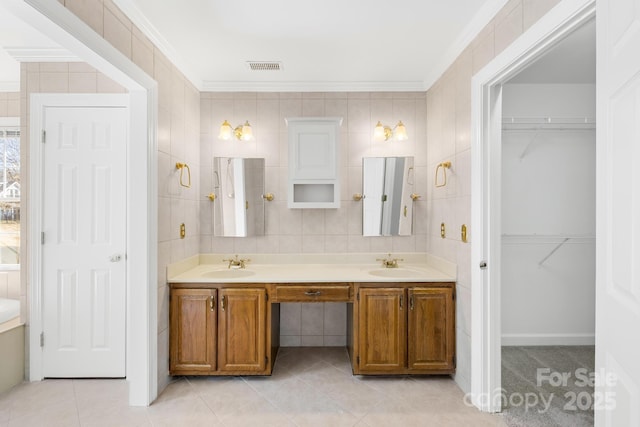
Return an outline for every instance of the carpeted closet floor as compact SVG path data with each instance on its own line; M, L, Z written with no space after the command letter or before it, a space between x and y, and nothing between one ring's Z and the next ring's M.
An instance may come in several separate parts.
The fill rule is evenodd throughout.
M538 347L502 347L503 420L511 427L581 427L594 425L593 410L593 379L595 348L591 346L542 346Z

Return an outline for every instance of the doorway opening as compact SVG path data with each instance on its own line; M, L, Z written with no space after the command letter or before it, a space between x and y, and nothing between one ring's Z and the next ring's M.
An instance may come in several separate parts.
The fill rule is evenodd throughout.
M513 344L520 340L531 343L543 332L548 340L562 340L561 335L566 333L540 329L545 318L545 306L539 308L533 318L529 317L519 326L510 317L516 304L506 306L511 295L503 293L506 277L514 271L504 271L517 265L507 257L516 253L511 246L507 248L503 246L503 241L520 245L521 252L531 252L534 247L538 250L527 261L544 273L552 263L557 263L563 250L573 247L578 234L586 234L580 237L595 244L594 232L574 231L568 226L560 233L561 224L553 214L545 222L543 215L523 203L530 203L535 192L548 196L539 185L549 179L562 179L566 174L566 165L553 164L556 159L546 163L540 147L559 148L559 144L539 143L550 138L540 136L550 131L538 129L538 135L522 135L527 128L547 126L550 117L567 119L563 126L572 131L578 116L582 115L584 126L593 126L595 114L552 112L557 103L547 104L548 112L532 111L533 103L518 103L527 90L539 96L535 88L527 87L523 81L517 87L517 76L526 77L526 69L538 61L578 30L595 18L595 1L572 1L560 3L490 63L475 75L472 82L472 128L474 132L472 155L472 221L478 232L472 244L472 360L471 399L477 407L486 412L501 412L506 397L502 385L502 339ZM507 181L510 177L503 176L503 170L523 171L522 161L530 162L539 156L537 165L531 168L531 176L515 175L522 178L519 183ZM504 106L515 109L507 120L512 122L503 133L505 119L503 111ZM593 340L593 333L589 330L578 332L578 340ZM503 317L510 323L509 327L520 328L506 331L512 336L503 336ZM547 237L542 246L528 243L540 238ZM515 269L516 277L530 279L529 275ZM516 297L532 307L530 297ZM541 73L532 67L531 75L539 78ZM533 220L540 221L540 228L529 226ZM520 141L514 134L519 126ZM523 182L534 187L522 188ZM590 173L594 173L595 167L591 166Z
M47 0L7 0L1 5L11 16L35 28L54 43L128 90L129 94L129 144L127 148L127 208L126 213L128 228L126 247L127 263L126 282L140 284L127 288L126 325L126 369L130 405L149 405L157 395L157 319L157 243L157 142L156 138L157 120L157 83L129 59L60 3ZM37 253L38 244L25 245L21 259L23 291L27 298L27 320L29 325L26 345L28 378L34 382L42 379L41 347L42 313L39 270L40 262ZM28 210L22 210L23 238L31 242L40 242L42 237L34 220L38 215L41 193L30 187L28 193ZM38 166L30 165L30 172ZM22 125L30 128L30 122ZM37 181L30 179L29 185Z
M592 397L594 388L587 376L595 370L595 172L596 60L595 19L577 29L538 59L502 85L501 240L501 386L504 395L501 404L505 421L510 425L549 425L554 424L593 425ZM520 402L516 396L527 396L526 404Z

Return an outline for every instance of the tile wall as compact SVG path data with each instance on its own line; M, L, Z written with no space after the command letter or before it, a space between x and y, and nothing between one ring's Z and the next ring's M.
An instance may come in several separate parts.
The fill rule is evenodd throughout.
M427 218L425 214L426 202L421 200L416 203L414 218L414 235L406 237L362 237L362 203L352 200L353 193L362 193L362 158L369 156L414 156L416 172L416 193L426 195L427 189L426 105L424 93L345 93L205 93L201 93L201 178L202 196L200 204L201 218L200 251L204 253L300 253L379 252L426 252ZM286 118L303 116L343 117L340 138L341 207L337 209L288 209L287 203L288 151ZM266 191L275 194L275 200L266 204L266 236L235 238L213 236L212 203L204 196L213 190L212 159L216 156L264 157L266 165ZM234 126L248 120L252 125L255 138L254 142L220 141L217 136L220 125L227 118ZM400 120L405 123L410 137L408 141L373 142L372 135L377 120L392 126Z
M0 117L20 117L20 92L0 92Z
M200 204L201 235L200 248L201 253L301 253L380 252L427 252L427 231L426 200L416 201L414 213L414 235L404 237L362 237L362 203L352 200L353 193L362 193L362 158L369 156L414 156L416 172L416 194L427 194L426 99L424 93L378 93L201 93L201 178L202 196ZM303 116L343 117L340 138L341 204L340 209L288 209L287 204L288 152L286 118ZM212 159L216 156L264 157L266 166L266 191L275 193L275 200L265 204L266 236L235 238L213 236L213 204L204 195L213 191ZM281 304L281 346L341 346L346 344L346 305L337 303L318 304ZM226 118L235 126L247 120L252 123L255 142L221 141L217 139L219 126ZM372 131L378 120L393 127L400 119L405 124L410 137L408 141L373 142Z
M92 28L97 33L158 82L158 225L158 390L162 391L169 381L168 369L169 349L169 294L166 282L166 266L172 262L196 254L199 249L199 173L199 157L200 103L199 92L169 60L120 10L112 0L58 0L61 4ZM190 165L193 186L188 189L178 186L178 176L175 166L175 162L184 162ZM185 239L179 238L179 226L185 222L187 234ZM98 90L103 79L98 75Z
M469 228L471 212L471 77L487 64L556 4L560 0L510 0L477 36L440 78L427 92L427 128L428 188L432 189L427 194L427 246L430 252L458 264L457 301L457 371L455 379L463 390L470 391L471 333L471 299L470 260L471 244L462 243L460 236L460 226L465 223ZM452 165L446 187L435 188L432 183L436 166L442 161L451 161ZM440 238L439 225L442 221L446 224L448 231L445 239ZM469 242L473 237L474 229L468 228Z
M364 93L317 94L313 93L201 94L202 126L186 112L184 127L179 115L166 106L170 97L181 94L172 90L174 77L179 81L185 79L118 9L111 0L58 0L158 81L161 95L159 139L160 152L165 154L159 180L166 191L160 194L159 206L162 241L159 246L159 328L166 328L159 332L159 389L163 389L167 381L168 335L166 329L168 307L164 282L164 266L171 261L196 252L312 252L427 251L457 263L459 267L458 306L458 372L456 380L463 390L469 390L470 366L470 246L459 241L459 225L470 222L470 77L486 64L556 4L560 0L510 0L436 83L428 90L426 103L420 99L425 94L413 94L415 107L407 106L406 94ZM342 139L342 208L330 211L318 210L291 211L284 208L287 152L283 118L290 116L344 116ZM366 238L359 236L361 207L349 197L360 188L361 158L366 155L414 155L421 175L417 180L417 191L426 197L417 205L416 216L425 220L415 224L415 235L410 238ZM211 208L204 196L210 192L211 160L214 155L227 156L265 157L267 161L267 186L278 197L267 209L267 235L260 238L217 238L212 236ZM194 162L194 179L199 180L198 167L202 167L202 189L174 195L170 181L171 164L183 148L187 147L192 156L201 150L200 163ZM376 145L371 142L371 132L376 119L391 124L400 117L414 135L407 145ZM254 125L256 141L245 145L214 142L218 125L227 118L235 125L247 119ZM436 164L444 160L452 160L448 186L433 191L432 182ZM175 238L175 226L183 217L188 224L186 229L197 231L183 242ZM190 139L193 129L201 129L201 145L196 148ZM440 221L450 225L448 237L442 240L439 235ZM413 109L413 126L405 116L406 108ZM190 98L195 90L185 81ZM156 76L156 67L165 68ZM396 115L396 105L403 114Z

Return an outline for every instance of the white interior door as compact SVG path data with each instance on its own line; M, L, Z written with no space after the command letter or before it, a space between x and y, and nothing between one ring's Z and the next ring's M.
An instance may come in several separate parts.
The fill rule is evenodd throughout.
M640 323L640 171L638 167L640 163L640 1L603 0L597 2L597 97L598 101L597 122L597 180L596 313L596 373L607 373L596 383L595 408L595 426L640 426L640 342L636 331Z
M43 322L43 377L125 377L126 307L125 252L126 238L126 156L128 113L126 108L100 107L45 107L43 127L46 133L42 151L43 200L42 221L43 238L42 255Z

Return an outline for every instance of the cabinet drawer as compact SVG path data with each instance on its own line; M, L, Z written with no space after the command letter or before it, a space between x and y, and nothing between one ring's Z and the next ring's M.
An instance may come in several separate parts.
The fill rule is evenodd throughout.
M350 286L346 285L338 286L333 286L321 285L317 286L311 285L303 285L299 286L276 286L276 296L277 302L345 302L350 301Z

